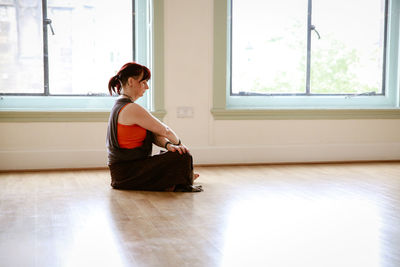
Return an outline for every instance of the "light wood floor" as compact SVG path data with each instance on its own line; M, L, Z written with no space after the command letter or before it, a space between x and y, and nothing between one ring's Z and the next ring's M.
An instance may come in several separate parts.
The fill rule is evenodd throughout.
M108 170L99 170L56 172L0 173L0 267L33 266L43 267L52 266L108 266L112 267L127 266L262 266L353 267L400 266L400 163L370 163L364 164L291 165L211 167L200 167L196 170L202 175L197 182L202 184L205 191L201 193L175 193L120 191L110 189Z

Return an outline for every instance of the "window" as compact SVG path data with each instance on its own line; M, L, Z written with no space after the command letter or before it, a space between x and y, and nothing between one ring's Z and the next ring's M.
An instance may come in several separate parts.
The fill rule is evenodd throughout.
M114 99L109 97L107 86L109 78L118 71L123 64L134 59L140 63L152 67L151 49L152 35L151 0L80 1L70 0L57 1L51 0L0 0L0 91L1 97L0 108L7 109L71 110L72 109L107 110L112 106ZM140 103L149 107L151 98L147 93Z
M342 0L337 1L287 0L280 1L266 0L215 0L214 52L214 114L233 114L233 110L285 110L366 109L397 109L399 105L398 69L399 7L399 0L348 1ZM222 61L228 62L224 67Z
M384 94L383 76L385 71L384 60L385 48L386 0L363 1L359 0L342 0L332 1L324 0L312 1L282 0L284 1L234 0L232 6L232 74L231 95L271 94L290 95L319 95L363 94L380 95Z

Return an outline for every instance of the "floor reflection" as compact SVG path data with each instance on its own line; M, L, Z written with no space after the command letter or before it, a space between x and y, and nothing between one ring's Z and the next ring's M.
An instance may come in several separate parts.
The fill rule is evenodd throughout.
M193 209L193 202L194 194L186 193L153 192L139 191L126 191L112 190L109 200L109 207L112 223L115 229L114 235L119 237L121 244L134 262L134 266L185 266L187 260L196 261L196 257L202 257L208 260L205 254L199 255L193 245L191 238L196 236L190 233L194 233L186 223L194 219L195 213L195 209Z
M69 230L71 234L69 243L63 249L64 253L63 257L62 266L68 267L72 266L76 267L99 266L108 266L118 267L129 266L128 261L115 232L115 228L113 224L113 219L106 201L88 201L83 205L78 205L74 207L73 214L73 221L70 221Z
M263 196L250 197L234 203L229 213L229 217L225 234L225 241L221 266L308 266L340 267L351 266L373 267L380 266L380 242L379 235L381 218L377 203L367 197L354 196L318 197L311 198L297 197L289 197L271 193Z
M198 194L184 193L129 191L112 190L109 186L109 173L105 171L65 172L44 172L21 174L0 174L0 267L29 266L114 266L174 266L229 267L233 266L258 267L396 267L400 266L400 223L400 164L386 164L228 167L205 167L200 170L202 183L205 191Z

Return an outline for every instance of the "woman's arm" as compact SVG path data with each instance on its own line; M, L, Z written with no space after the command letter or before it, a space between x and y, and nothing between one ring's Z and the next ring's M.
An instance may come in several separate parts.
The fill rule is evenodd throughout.
M156 134L154 134L154 142L157 146L161 147L165 147L166 144L169 140L166 138Z
M157 145L164 147L166 142L169 141L175 144L179 144L180 140L176 133L170 128L156 118L150 113L142 107L136 103L132 103L127 105L120 113L118 118L118 122L122 124L129 125L136 124L152 132L157 136L159 136L158 140L159 142Z
M172 144L169 140L164 137L158 135L154 135L154 143L159 146L165 148L169 151L173 152L177 151L181 154L189 152L189 149L183 144Z

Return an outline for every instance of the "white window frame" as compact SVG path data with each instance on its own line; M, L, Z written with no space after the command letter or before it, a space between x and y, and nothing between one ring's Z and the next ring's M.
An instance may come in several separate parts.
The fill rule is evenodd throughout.
M116 96L36 96L14 95L0 95L0 122L40 122L55 121L64 122L87 121L107 121L111 109L115 101ZM152 74L151 85L152 89L149 96L138 101L138 103L151 110L154 115L161 119L165 116L162 87L164 82L162 73L163 59L163 1L159 0L140 0L136 2L135 7L138 13L146 14L135 25L135 30L146 36L146 39L142 39L135 38L135 43L136 49L135 54L139 55L135 61L150 67ZM105 83L105 93L108 93L107 86ZM114 74L110 73L110 77ZM157 99L153 96L157 95Z
M382 96L261 96L230 96L230 67L231 53L230 48L231 0L214 0L214 99L212 112L215 119L322 119L383 118L400 118L399 105L399 69L398 65L399 57L398 47L399 43L399 22L400 0L389 0L386 64L386 94Z

